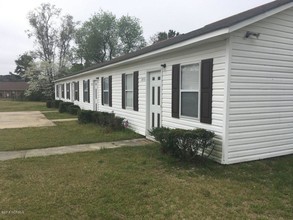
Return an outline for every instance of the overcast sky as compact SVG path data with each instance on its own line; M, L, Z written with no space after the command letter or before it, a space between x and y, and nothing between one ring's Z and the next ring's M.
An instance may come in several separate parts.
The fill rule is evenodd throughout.
M186 33L199 28L207 24L266 3L273 1L271 0L215 0L183 0L179 1L171 0L81 0L51 0L47 1L41 0L1 0L0 9L0 75L8 74L9 71L14 72L15 66L14 60L17 59L20 54L33 49L33 40L28 38L25 32L29 27L27 17L28 12L39 6L42 3L49 2L62 9L62 14L71 14L76 21L85 21L100 9L114 13L118 17L126 14L139 18L144 31L144 36L148 42L151 35L161 31L165 31L172 29L182 33Z

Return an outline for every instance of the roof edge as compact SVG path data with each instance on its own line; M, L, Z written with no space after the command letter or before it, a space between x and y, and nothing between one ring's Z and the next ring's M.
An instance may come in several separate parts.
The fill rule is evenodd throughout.
M140 57L144 55L149 54L160 51L167 48L192 39L196 39L199 37L216 32L220 30L223 30L228 28L228 32L232 32L244 26L249 25L249 20L251 23L255 22L255 17L260 17L259 20L263 19L266 17L271 16L270 14L264 15L267 13L276 9L281 8L280 11L282 11L293 6L293 0L278 0L256 7L232 16L223 19L207 25L199 29L178 36L159 43L148 46L132 53L126 54L109 61L102 63L97 64L75 73L74 74L65 76L53 81L57 82L87 74L95 70L101 69L105 67L111 66L115 64L119 64L125 61L130 61L137 57ZM288 7L285 6L288 5Z

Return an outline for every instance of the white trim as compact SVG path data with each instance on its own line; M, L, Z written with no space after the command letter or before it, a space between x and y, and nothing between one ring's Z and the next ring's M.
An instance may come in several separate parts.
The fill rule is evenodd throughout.
M224 84L224 95L225 99L224 100L223 119L223 128L222 139L223 137L222 144L222 159L221 163L224 164L228 164L228 153L229 143L228 139L229 133L229 124L230 104L230 86L231 66L231 59L232 55L231 54L232 50L231 43L231 37L229 37L226 42L226 68L225 66L226 72Z

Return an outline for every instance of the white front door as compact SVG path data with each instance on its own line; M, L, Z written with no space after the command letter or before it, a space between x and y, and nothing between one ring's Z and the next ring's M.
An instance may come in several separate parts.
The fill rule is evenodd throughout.
M93 83L93 110L96 111L98 110L98 80L94 80Z
M161 127L161 81L162 80L161 73L160 71L156 72L152 72L151 71L149 81L150 79L149 88L149 107L150 105L149 112L149 129L151 129L157 127Z

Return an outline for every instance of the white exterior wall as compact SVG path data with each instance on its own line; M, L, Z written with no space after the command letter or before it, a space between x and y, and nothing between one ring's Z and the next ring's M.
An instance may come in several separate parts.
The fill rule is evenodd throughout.
M278 156L293 153L293 9L289 9L235 32L231 34L230 92L228 134L227 163L234 163ZM244 39L245 31L251 31L260 33L259 39Z
M170 61L170 63L167 62L167 67L163 74L163 83L162 106L162 126L174 128L191 129L198 128L202 128L214 131L217 137L216 140L218 144L214 152L215 160L222 162L222 139L224 131L224 95L225 91L224 88L225 84L226 66L226 42L224 39L223 41L199 47L191 54L184 57L180 57L181 59L176 58ZM200 123L199 119L183 118L178 119L176 118L172 118L172 65L177 64L181 64L200 63L203 59L214 58L213 76L212 119L212 125Z
M224 101L226 69L226 40L220 40L215 42L211 42L202 46L186 47L168 54L154 57L143 61L115 67L110 67L103 70L96 70L88 75L74 77L70 79L58 82L56 84L72 82L79 80L79 90L80 102L73 101L83 109L93 110L93 81L99 76L99 86L98 91L99 103L98 110L101 111L113 112L118 116L125 118L129 121L130 128L143 135L147 135L147 122L148 107L147 103L148 99L148 73L152 71L162 71L162 126L174 128L192 129L199 128L204 128L215 132L217 136L217 141L218 145L214 152L214 157L217 161L222 162L222 139L224 131ZM171 113L172 65L177 64L183 64L200 63L203 59L214 58L213 87L212 120L212 125L200 123L199 120L184 118L178 119L172 118ZM121 96L121 75L124 73L132 73L139 70L139 112L129 109L122 109ZM101 77L106 77L112 75L112 107L101 105ZM90 88L91 98L90 103L83 103L83 88L82 81L90 78ZM161 64L167 64L166 69L161 68Z

